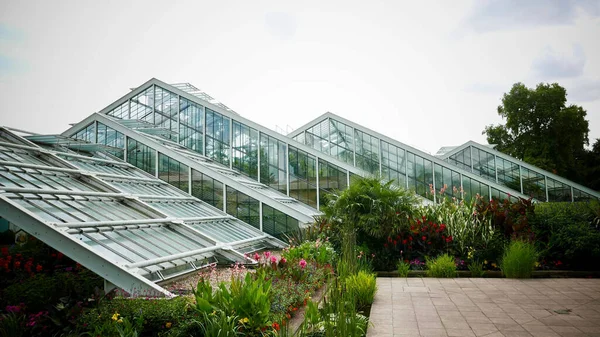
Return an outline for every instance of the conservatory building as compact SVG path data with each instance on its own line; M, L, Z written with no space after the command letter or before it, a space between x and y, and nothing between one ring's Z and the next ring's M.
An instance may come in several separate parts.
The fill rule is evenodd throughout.
M533 197L537 202L600 200L600 193L501 153L488 146L469 141L461 146L443 148L435 155L428 154L331 113L326 113L286 136L249 120L190 84L168 84L153 78L125 94L99 112L89 115L59 135L30 134L7 127L0 129L0 217L45 242L104 278L107 288L118 287L131 293L152 291L165 296L172 296L160 284L172 278L196 270L213 261L244 262L245 255L258 250L285 246L285 234L312 222L319 215L327 193L345 189L358 176L378 175L402 187L413 190L426 202L438 202L442 186L446 195L460 199L468 199L478 195L485 198Z

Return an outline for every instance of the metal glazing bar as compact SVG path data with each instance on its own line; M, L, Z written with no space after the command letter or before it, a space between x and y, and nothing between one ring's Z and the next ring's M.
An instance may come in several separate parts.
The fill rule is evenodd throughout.
M136 167L126 162L121 162L108 159L105 159L80 155L60 152L53 152L53 154L61 157L65 157L69 158L70 157L75 158L102 163L110 164L115 166L119 166L129 168L134 168Z
M73 222L69 223L52 223L53 226L60 227L79 228L90 227L108 226L129 225L154 224L158 223L187 222L217 221L222 220L228 220L234 218L231 216L213 216L211 217L199 217L177 218L147 219L122 220L106 221Z
M132 197L152 199L184 200L194 200L194 197L178 197L170 196L148 195L128 194L116 192L106 192L86 191L64 190L42 189L21 188L5 187L0 187L0 190L11 193L18 193L41 194L64 195L72 195L92 197L101 197L124 198Z
M226 244L221 244L210 247L194 250L182 253L165 256L158 258L139 262L126 265L127 268L142 268L174 260L181 259L187 257L201 254L210 252L221 249L226 249L235 245L239 245L261 240L268 238L268 236L266 235L261 236L233 242Z

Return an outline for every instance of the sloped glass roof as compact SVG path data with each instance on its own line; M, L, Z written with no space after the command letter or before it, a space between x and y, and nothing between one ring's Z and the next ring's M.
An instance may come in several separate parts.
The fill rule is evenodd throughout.
M266 247L284 247L282 242L223 212L122 161L75 154L57 149L47 150L5 129L0 128L0 212L2 216L71 258L133 295L153 293L168 296L172 295L155 283L201 268L209 260L244 261L243 253Z

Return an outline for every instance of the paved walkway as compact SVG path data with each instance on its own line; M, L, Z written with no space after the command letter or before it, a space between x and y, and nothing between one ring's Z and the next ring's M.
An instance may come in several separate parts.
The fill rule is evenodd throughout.
M600 336L600 279L531 279L525 280L474 278L441 279L429 278L377 278L378 290L370 315L371 326L366 337L418 336L485 336L490 337L553 336Z

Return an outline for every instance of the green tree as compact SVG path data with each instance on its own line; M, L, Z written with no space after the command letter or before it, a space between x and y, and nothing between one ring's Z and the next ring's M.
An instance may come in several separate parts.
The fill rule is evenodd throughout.
M505 125L488 125L483 132L487 137L488 144L496 144L497 150L559 175L578 182L584 181L586 170L582 168L586 161L587 152L584 146L588 144L589 123L585 118L587 113L582 107L575 105L567 105L567 94L565 89L556 83L551 84L539 83L535 89L526 87L523 83L515 83L509 93L503 94L502 103L498 108L498 113L506 121Z

